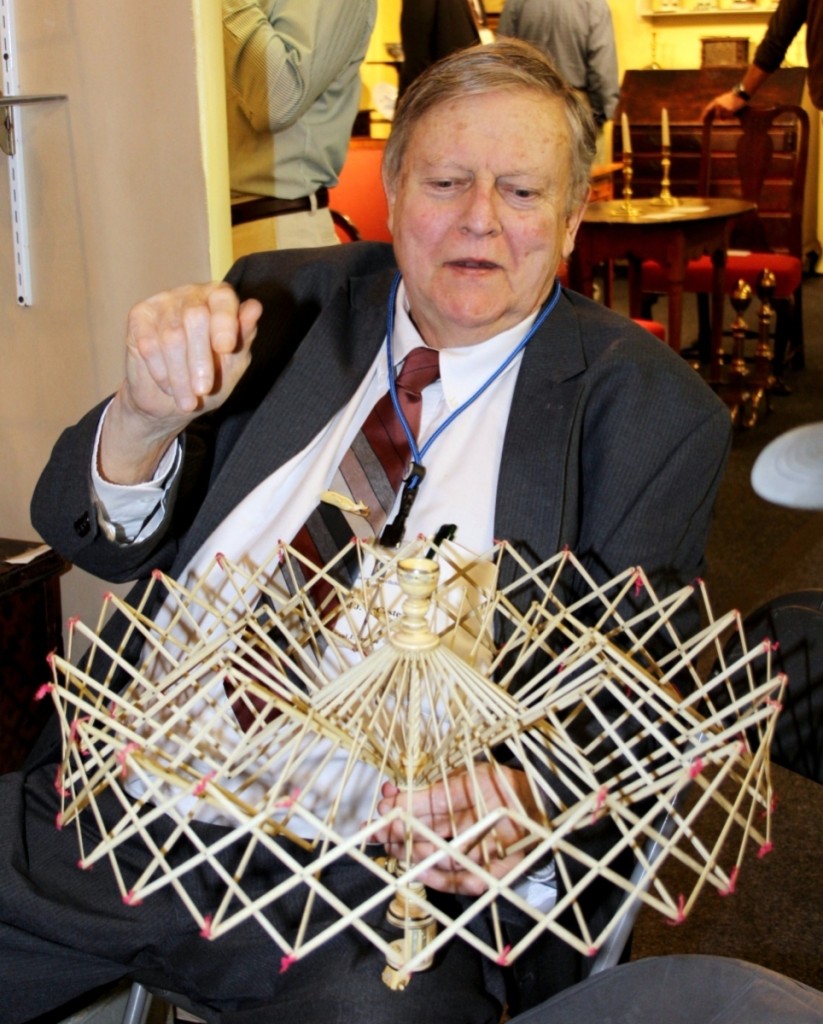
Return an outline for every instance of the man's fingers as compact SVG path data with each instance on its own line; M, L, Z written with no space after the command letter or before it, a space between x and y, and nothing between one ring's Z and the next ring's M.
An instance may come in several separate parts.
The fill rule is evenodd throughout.
M256 335L258 323L263 310L262 304L257 299L247 299L240 306L239 312L240 332L240 343L242 348L248 348Z
M246 331L253 327L259 317L262 307L257 300L249 300L241 305L234 290L226 284L214 285L206 297L205 307L209 318L210 345L214 352L222 355L234 353L241 347L244 324L244 318L247 322ZM255 306L257 311L254 316Z
M471 896L478 896L487 890L489 882L484 876L467 869L464 861L443 854L424 870L415 873L415 879L431 890L454 893ZM500 859L493 856L480 857L476 850L466 854L472 862L482 866L484 873L493 878L501 878L508 874L521 859L518 855ZM412 863L419 864L434 850L423 850L416 847ZM399 848L392 848L386 851L400 861L404 861L404 851Z
M159 412L147 387L151 381L163 396L172 399L178 412L191 413L203 407L203 399L212 394L215 398L212 405L224 399L248 364L249 350L263 308L257 300L249 300L241 305L235 291L224 282L188 286L158 294L134 307L129 318L129 347L134 358L133 371L129 376L133 392L141 397L135 402L147 412Z
M172 397L174 393L172 378L183 367L187 376L187 363L185 359L185 330L182 320L178 317L173 318L166 314L160 317L150 303L142 303L132 310L129 320L129 347L133 353L138 376L131 383L139 384L142 374L140 368L164 395Z
M436 866L421 873L418 879L427 888L442 892L446 892L475 897L485 892L489 886L485 879L472 872L457 868ZM492 860L484 865L486 871L495 879L503 878L518 863L516 858L500 860Z
M185 338L183 349L170 348L170 371L174 373L172 385L174 394L179 404L190 394L196 397L201 397L210 393L214 389L216 352L212 346L213 329L209 312L207 306L197 306L184 310ZM175 358L178 354L182 357L178 365ZM237 328L235 320L235 343L236 347Z

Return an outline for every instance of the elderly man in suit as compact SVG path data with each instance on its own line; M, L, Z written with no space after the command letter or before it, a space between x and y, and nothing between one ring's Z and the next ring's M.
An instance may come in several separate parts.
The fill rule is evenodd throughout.
M433 534L442 523L454 523L464 546L480 552L504 537L528 560L544 559L568 544L598 580L642 564L662 593L700 574L711 512L729 445L729 418L722 404L683 361L631 321L559 286L555 273L571 251L585 203L595 130L585 105L537 49L509 40L455 54L416 81L400 104L385 156L384 174L394 242L253 255L237 263L225 282L179 288L137 304L128 320L125 378L119 390L61 437L35 491L32 519L46 539L75 563L110 580L138 579L137 595L158 566L184 582L198 575L216 550L253 564L279 538L293 538L310 517L372 409L419 352L439 370L422 388L418 448L411 448L417 495L404 523L406 537ZM169 893L125 909L107 872L76 872L74 839L55 830L54 753L45 741L23 774L3 778L4 895L0 897L0 979L7 997L3 1020L15 1024L89 988L128 975L181 992L211 1021L318 1020L496 1022L507 999L505 971L457 940L401 994L381 984L379 956L351 929L280 975L269 938L251 924L205 944ZM531 963L530 976L517 983L523 1006L586 973L577 955L556 949ZM471 874L436 863L422 880L448 901L476 895ZM341 874L339 884L367 892L369 880L361 867ZM506 846L493 870L503 875L523 856ZM446 794L419 793L421 816ZM374 837L392 851L397 838L387 829ZM386 784L382 807L390 808L398 793ZM521 792L521 771L510 766L511 785ZM457 807L464 789L455 778L451 801ZM357 814L357 792L344 798ZM550 884L535 899L554 899ZM60 981L44 989L44 973Z

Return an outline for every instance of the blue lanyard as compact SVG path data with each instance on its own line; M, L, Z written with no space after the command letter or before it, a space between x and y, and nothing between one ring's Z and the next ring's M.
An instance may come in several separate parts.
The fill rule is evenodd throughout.
M400 406L397 391L392 348L392 342L396 296L401 277L399 272L394 279L390 293L387 320L387 352L389 383L389 390L393 405L408 440L413 464L421 467L423 458L434 442L458 416L480 397L506 369L525 347L556 306L560 293L560 284L555 280L552 291L531 327L515 348L480 387L440 425L424 445L422 449L418 449L417 443Z
M397 393L392 347L396 298L402 275L398 272L393 281L389 296L387 318L387 352L389 387L392 402L409 444L412 460L405 480L400 509L394 521L386 526L381 537L381 543L390 546L396 546L401 542L407 517L416 496L416 490L425 475L425 471L422 460L434 442L456 418L483 394L521 352L554 309L560 297L560 283L555 280L551 293L528 331L518 344L489 377L466 401L451 413L426 442L422 448L418 448L415 437L401 409Z

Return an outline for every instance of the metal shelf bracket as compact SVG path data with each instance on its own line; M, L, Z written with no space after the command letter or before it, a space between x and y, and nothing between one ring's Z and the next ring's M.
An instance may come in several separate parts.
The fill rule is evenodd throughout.
M3 68L2 91L0 95L0 148L8 160L15 274L17 303L22 306L32 306L32 292L24 151L21 142L19 119L15 117L15 109L27 105L66 99L59 95L20 95L16 63L16 38L15 34L13 0L0 0L0 42Z

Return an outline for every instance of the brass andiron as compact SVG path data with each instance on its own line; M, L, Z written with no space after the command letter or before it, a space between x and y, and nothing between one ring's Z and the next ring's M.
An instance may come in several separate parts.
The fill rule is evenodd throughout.
M772 350L770 338L770 329L774 314L772 302L776 288L776 277L771 270L765 267L757 279L756 292L761 304L758 316L758 338L755 352L752 379L753 390L751 411L746 426L755 426L762 403L765 412L770 411L770 394L776 382L772 365Z
M747 326L743 315L750 305L753 293L750 285L741 278L731 295L731 303L735 311L736 316L731 326L732 340L732 353L727 377L728 393L727 402L730 406L732 422L736 425L743 421L741 410L751 394L746 390L746 379L748 372L746 367L744 350Z

